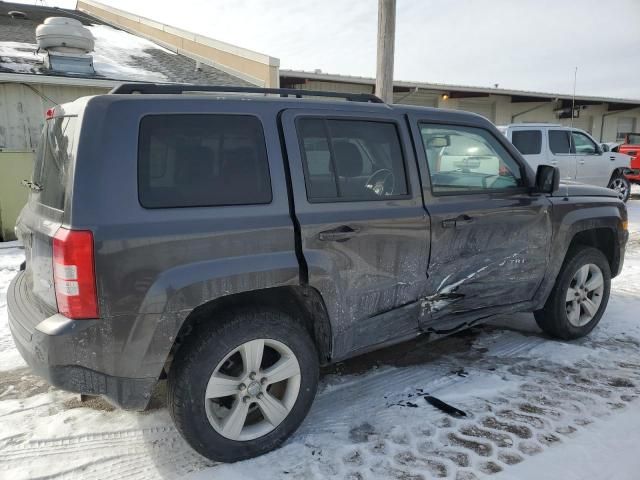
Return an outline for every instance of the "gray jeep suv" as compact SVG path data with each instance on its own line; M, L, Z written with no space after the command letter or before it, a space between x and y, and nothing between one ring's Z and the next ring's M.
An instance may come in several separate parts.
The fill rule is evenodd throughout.
M621 270L627 236L626 208L612 190L576 184L559 186L557 169L542 164L534 173L513 146L488 120L470 113L385 104L371 95L170 85L124 84L109 94L80 99L49 111L29 187L30 197L15 228L25 245L26 261L8 292L9 321L16 345L33 370L61 389L103 396L125 409L145 409L157 380L168 378L168 406L178 429L196 451L214 460L236 461L275 449L299 426L313 402L320 366L422 334L437 338L501 314L530 310L545 333L565 340L587 335L601 319L607 304L611 278Z

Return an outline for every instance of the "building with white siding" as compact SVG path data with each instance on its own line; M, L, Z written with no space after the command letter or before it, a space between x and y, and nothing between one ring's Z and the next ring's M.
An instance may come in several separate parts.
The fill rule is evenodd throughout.
M570 124L587 131L603 142L612 142L619 138L619 133L640 131L640 98L635 100L603 97L576 96L575 101L574 119L571 118L572 96L566 94L522 91L493 88L438 84L422 82L394 81L394 103L463 110L480 114L499 125L520 122L540 122ZM284 87L314 90L361 93L374 93L376 79L372 78L280 69L280 86Z

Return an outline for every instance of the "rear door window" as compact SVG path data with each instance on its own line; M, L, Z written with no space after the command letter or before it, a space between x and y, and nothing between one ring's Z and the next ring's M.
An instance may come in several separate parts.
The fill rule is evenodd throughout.
M33 177L33 181L40 189L39 193L34 193L39 203L58 210L63 210L64 206L68 175L73 155L74 139L77 120L76 116L64 116L51 119L46 121L36 155Z
M571 153L571 147L570 138L567 131L563 130L549 130L549 145L550 151L554 154L567 154Z
M307 196L309 200L346 200L351 201L374 200L407 195L408 191L403 154L395 123L372 121L312 118L303 118L298 121L297 128L303 155L307 188Z
M147 208L195 207L271 203L272 196L266 147L262 125L257 117L243 115L202 114L174 114L170 115L151 115L143 118L140 125L138 168L139 197L141 205Z
M512 133L512 142L522 155L536 155L541 153L542 134L540 130L514 130Z

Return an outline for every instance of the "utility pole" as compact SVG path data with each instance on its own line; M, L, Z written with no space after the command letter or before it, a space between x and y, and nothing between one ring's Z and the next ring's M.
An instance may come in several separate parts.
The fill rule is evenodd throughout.
M573 94L572 99L571 120L571 128L573 128L573 124L575 109L575 98L576 92L577 74L578 68L576 65L574 72Z
M375 92L377 96L387 103L393 103L393 74L394 54L395 32L396 0L378 0L378 20L377 53L376 86Z

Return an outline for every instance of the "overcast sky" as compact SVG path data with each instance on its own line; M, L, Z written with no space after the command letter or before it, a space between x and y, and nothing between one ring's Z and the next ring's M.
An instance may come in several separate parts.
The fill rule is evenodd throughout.
M548 92L568 93L572 92L574 67L578 67L577 94L640 99L640 0L397 0L395 79L477 86L492 86ZM377 17L377 0L152 0L101 0L106 4L223 41L278 57L282 68L310 70L320 69L324 72L371 77L375 75ZM45 4L74 8L74 0L45 0Z

